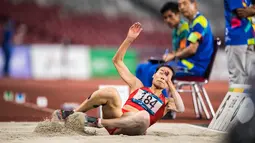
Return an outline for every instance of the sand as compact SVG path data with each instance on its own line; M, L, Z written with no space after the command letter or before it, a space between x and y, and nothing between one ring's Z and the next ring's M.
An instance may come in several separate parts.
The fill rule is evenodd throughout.
M145 143L151 142L156 143L168 142L175 143L218 143L225 142L226 133L209 130L206 128L193 125L185 124L161 123L157 123L147 130L147 135L141 136L137 136L115 135L114 136L108 135L107 131L103 128L100 129L96 128L84 127L84 120L82 115L73 114L70 118L65 125L63 122L46 120L42 122L0 122L0 143L59 143L87 143L98 143L105 142L109 143L113 142L126 143L134 143L138 142Z

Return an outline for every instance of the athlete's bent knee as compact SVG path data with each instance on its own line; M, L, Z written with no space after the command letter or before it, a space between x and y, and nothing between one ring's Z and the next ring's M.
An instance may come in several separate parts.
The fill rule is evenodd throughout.
M99 94L111 97L119 95L118 94L118 93L117 89L116 89L112 87L106 87L108 88L104 88L100 90Z
M110 93L117 93L118 92L116 88L110 87L106 87L108 88L104 88L104 91Z
M136 119L137 126L141 127L145 127L148 128L149 127L150 119L149 113L146 111L141 111L137 114Z

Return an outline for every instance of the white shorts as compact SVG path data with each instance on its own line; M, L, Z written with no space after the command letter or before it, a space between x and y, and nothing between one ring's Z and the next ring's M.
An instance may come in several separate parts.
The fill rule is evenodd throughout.
M249 45L251 46L245 45L237 45L233 46L227 46L225 50L227 54L227 58L229 75L229 79L230 85L233 84L249 84L249 79L251 76L255 76L255 52L254 45Z

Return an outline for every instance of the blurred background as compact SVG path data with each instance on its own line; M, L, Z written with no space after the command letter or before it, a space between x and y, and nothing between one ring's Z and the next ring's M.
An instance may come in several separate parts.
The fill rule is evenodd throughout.
M30 60L25 61L20 55L15 52L12 61L11 76L38 78L45 76L47 77L53 75L49 78L57 78L65 76L69 79L70 73L79 78L88 78L101 76L105 77L114 76L118 76L111 63L111 59L117 48L124 38L130 25L137 21L143 24L143 33L130 48L126 58L128 67L134 72L137 63L146 60L151 56L161 56L166 48L171 48L172 44L171 31L163 22L159 10L167 0L127 0L123 1L113 0L75 0L71 1L67 0L2 0L0 15L1 19L0 32L2 33L5 20L8 18L14 22L13 33L15 47L32 48L29 52ZM210 20L214 35L219 37L224 38L224 28L223 5L221 1L214 0L209 2L198 1L200 11ZM212 79L219 80L226 80L228 76L225 63L223 63L225 55L220 50L215 66L218 70L213 73ZM26 64L31 64L23 68L29 68L24 75L16 75L17 70ZM78 58L75 52L79 52L83 59L83 63L77 62ZM69 71L75 67L80 63L81 64L76 71ZM37 68L46 68L48 69L44 72ZM80 46L87 49L77 48L81 51L73 50ZM46 59L52 62L45 62ZM39 54L47 54L43 56Z
M171 30L163 22L159 10L167 0L0 0L0 38L1 40L6 36L4 30L7 27L9 35L13 41L13 53L11 59L10 73L8 76L1 72L0 91L3 96L0 100L0 112L5 112L0 117L1 121L39 120L48 115L51 109L64 108L66 109L75 107L81 102L102 84L115 84L119 85L124 84L119 77L117 72L114 67L111 60L121 42L125 37L129 27L135 22L140 22L143 26L143 32L128 51L125 57L125 62L133 74L138 63L145 61L152 56L157 57L161 57L167 47L171 49L172 43ZM222 48L218 51L211 76L211 81L207 87L215 112L228 89L228 75L226 61L226 56L223 43ZM199 9L210 21L214 35L224 41L224 29L225 23L224 19L223 2L216 0L204 1L198 0L199 5ZM195 119L190 95L183 96L188 111L183 115L178 116L179 121L184 122L190 119ZM0 67L4 65L2 51L0 51ZM91 111L91 114L98 115L98 111ZM206 120L204 122L210 122Z

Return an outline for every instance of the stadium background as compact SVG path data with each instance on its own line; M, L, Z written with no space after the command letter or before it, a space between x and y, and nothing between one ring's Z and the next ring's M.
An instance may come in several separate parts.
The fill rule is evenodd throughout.
M1 0L0 5L0 33L3 33L3 18L9 16L15 21L16 25L25 24L27 29L23 42L15 45L13 55L11 62L11 78L0 78L0 92L2 96L0 99L0 121L28 121L41 120L49 115L51 110L46 109L68 108L75 106L81 102L102 84L111 84L122 85L124 84L119 77L111 62L111 60L119 45L125 37L128 29L131 24L138 21L143 25L143 32L128 51L125 57L125 62L133 74L137 64L146 60L151 56L161 57L166 48L171 48L171 31L167 26L163 24L159 11L160 7L168 0L68 0ZM216 58L210 81L206 88L212 101L215 112L228 89L228 77L226 61L226 57L223 46L218 52ZM224 23L223 6L222 2L217 0L207 1L198 0L200 11L210 20L214 35L221 38L224 42ZM177 119L173 122L181 122L208 123L208 120L196 120L193 112L192 100L190 94L182 94L186 108L186 112L177 116ZM45 103L45 96L47 100L47 108L41 108L37 105ZM0 68L3 64L3 55L0 51ZM95 110L88 113L97 116L99 111ZM66 41L71 41L70 45L64 45Z

